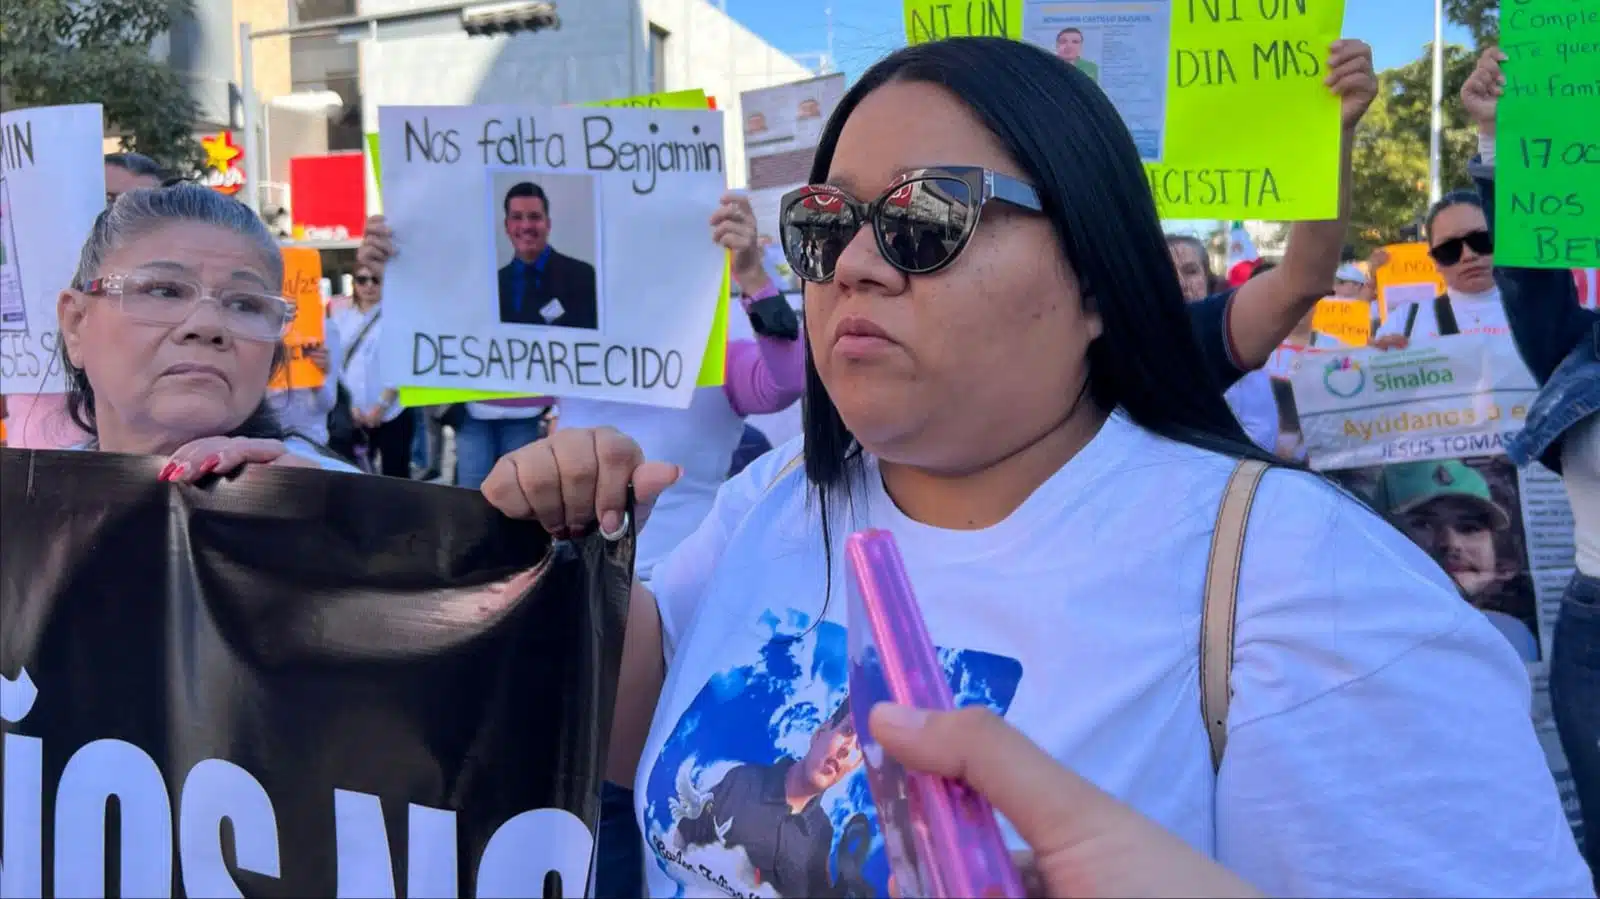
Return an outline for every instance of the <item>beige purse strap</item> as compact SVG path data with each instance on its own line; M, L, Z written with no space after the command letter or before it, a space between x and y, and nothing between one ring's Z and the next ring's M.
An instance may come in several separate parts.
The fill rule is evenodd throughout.
M1200 683L1202 710L1209 737L1214 770L1219 770L1227 739L1227 722L1231 693L1230 675L1233 663L1237 594L1245 537L1251 508L1261 479L1269 465L1256 459L1239 462L1225 487L1212 540L1205 586L1200 653Z

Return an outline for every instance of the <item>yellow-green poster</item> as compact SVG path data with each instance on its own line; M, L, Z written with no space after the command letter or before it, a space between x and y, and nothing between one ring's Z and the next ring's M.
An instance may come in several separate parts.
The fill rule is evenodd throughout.
M1072 65L1096 83L1117 108L1141 152L1161 217L1172 219L1321 220L1337 216L1340 143L1339 102L1324 83L1330 46L1340 35L1345 0L903 0L907 39L912 44L967 35L998 35L1031 43Z
M1519 0L1502 4L1500 22L1505 88L1497 110L1495 251L1497 264L1529 267L1585 269L1600 266L1600 0Z

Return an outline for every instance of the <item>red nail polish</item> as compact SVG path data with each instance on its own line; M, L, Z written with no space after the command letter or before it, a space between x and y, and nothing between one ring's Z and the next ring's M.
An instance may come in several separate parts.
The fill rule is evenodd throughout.
M199 474L204 475L212 473L220 463L220 456L216 455L210 455L200 465L198 470Z
M168 462L158 475L158 481L166 481L170 479L176 467L176 463Z
M169 476L169 480L176 481L180 479L188 470L188 466L185 464L178 464L173 470Z

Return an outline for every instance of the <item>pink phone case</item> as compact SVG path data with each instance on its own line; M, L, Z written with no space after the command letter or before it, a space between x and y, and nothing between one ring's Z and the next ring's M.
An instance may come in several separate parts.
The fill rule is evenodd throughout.
M959 782L907 770L885 754L869 734L868 717L875 703L887 701L938 712L953 709L952 692L926 629L894 539L888 531L873 529L852 534L846 541L846 557L850 575L849 682L852 710L898 896L958 897L1024 897L1024 891L990 804Z

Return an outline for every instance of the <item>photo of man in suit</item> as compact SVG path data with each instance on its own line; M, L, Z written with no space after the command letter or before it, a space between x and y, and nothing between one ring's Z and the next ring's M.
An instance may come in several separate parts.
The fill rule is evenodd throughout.
M590 264L555 251L549 244L551 221L548 197L542 188L531 182L519 182L507 191L503 204L505 230L514 254L512 260L499 270L500 320L505 323L532 324L593 330L599 329L595 268Z

